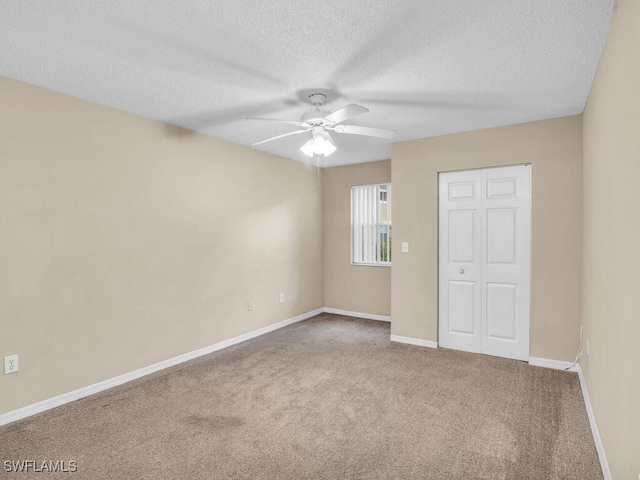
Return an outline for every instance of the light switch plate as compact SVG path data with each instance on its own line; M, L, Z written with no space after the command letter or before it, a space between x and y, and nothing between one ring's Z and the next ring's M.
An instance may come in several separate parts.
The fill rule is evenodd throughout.
M407 242L402 242L401 249L402 253L408 253L409 251L409 243Z

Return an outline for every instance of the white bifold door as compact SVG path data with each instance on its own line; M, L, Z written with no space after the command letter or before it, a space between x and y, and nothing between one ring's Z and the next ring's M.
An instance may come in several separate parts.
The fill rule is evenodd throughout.
M439 177L439 345L443 347L522 360L529 360L530 265L531 237L531 166L519 166L441 173Z

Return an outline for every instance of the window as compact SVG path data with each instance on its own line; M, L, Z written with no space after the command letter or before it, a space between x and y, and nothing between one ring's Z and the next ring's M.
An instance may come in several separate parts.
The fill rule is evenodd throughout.
M387 203L387 196L388 192L387 189L387 185L380 185L379 188L379 194L380 202L383 203Z
M353 186L351 190L351 227L352 263L359 265L391 265L391 184L374 185Z

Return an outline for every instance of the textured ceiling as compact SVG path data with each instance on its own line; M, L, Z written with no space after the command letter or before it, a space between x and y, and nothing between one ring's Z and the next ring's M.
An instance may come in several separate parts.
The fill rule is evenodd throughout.
M582 113L613 14L615 0L381 0L377 1L237 0L144 1L118 0L3 0L0 4L0 74L40 86L245 145L290 131L296 127L244 119L250 115L296 120L312 107L305 102L308 94L319 90L328 96L326 109L333 111L349 103L360 103L371 111L346 123L398 130L398 141ZM390 158L390 141L351 135L333 135L339 151L321 161L324 166L363 162ZM258 148L300 161L309 161L298 149L305 141L301 134L264 144ZM171 135L189 135L179 129L167 128Z

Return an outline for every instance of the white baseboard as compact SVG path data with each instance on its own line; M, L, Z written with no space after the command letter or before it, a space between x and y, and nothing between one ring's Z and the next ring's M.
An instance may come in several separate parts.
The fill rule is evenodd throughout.
M332 308L325 307L323 310L326 313L341 315L360 318L380 321L391 322L391 317L386 315L371 314L367 313L351 311Z
M580 365L572 362L561 361L534 357L530 357L529 364L535 366L561 370L565 370L578 373L581 389L585 404L594 441L604 477L604 480L612 480L602 441L599 433L590 401L585 379Z
M320 308L285 320L194 351L189 352L109 379L26 406L0 415L0 425L4 425L91 395L128 382L150 374L202 356L268 333L294 323L302 321L322 313L324 309Z
M603 473L604 480L612 480L612 478L602 441L597 426L593 410L591 405L586 383L582 370L578 363L576 370L578 374L585 404L593 437Z
M560 370L564 370L573 372L577 372L577 367L574 367L574 362L561 361L557 360L549 359L534 357L530 357L529 362L530 365L535 366L553 369Z
M395 335L391 335L390 338L391 341L401 343L419 346L431 348L438 348L438 344L437 342L420 339Z

